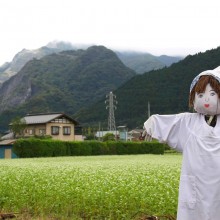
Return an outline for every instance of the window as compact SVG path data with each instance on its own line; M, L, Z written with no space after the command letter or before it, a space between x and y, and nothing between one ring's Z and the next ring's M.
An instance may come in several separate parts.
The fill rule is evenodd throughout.
M71 123L67 118L63 117L61 118L57 118L51 121L53 123L65 123L68 124L66 123L70 124Z
M70 135L71 133L71 127L69 126L64 126L63 129L63 135Z
M54 135L59 135L59 127L57 126L52 126L51 129L51 134Z

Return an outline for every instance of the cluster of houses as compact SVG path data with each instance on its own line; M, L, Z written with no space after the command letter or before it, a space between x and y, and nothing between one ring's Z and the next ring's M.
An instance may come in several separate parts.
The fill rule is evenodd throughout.
M82 129L78 122L69 116L63 113L47 113L43 114L28 114L21 120L25 121L25 127L22 133L22 137L45 136L49 136L53 139L65 141L83 141L84 139L82 133ZM0 158L14 158L17 156L13 154L12 149L13 143L16 141L14 132L9 132L9 133L1 137L0 146ZM121 140L130 141L138 140L143 130L139 129L133 130L128 132L125 126L119 126L118 129L117 134ZM108 131L100 131L96 133L96 137L99 138L103 137Z

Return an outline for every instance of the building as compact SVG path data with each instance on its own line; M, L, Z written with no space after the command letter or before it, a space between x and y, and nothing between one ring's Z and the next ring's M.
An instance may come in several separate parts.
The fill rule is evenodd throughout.
M13 144L15 140L4 140L0 142L0 158L10 159L13 158L17 158L17 157L12 151Z
M82 141L83 139L81 131L81 126L80 128L79 123L67 115L63 113L45 113L43 114L29 114L25 116L25 117L21 119L25 124L25 128L23 132L23 137L42 136L51 136L53 140L54 139L65 141ZM8 139L12 139L6 137L10 137L10 134L7 135L2 137L1 139L3 140Z
M140 141L141 139L142 134L144 130L145 129L140 129L136 128L138 129L134 129L128 132L128 140L131 141Z
M128 131L127 126L118 126L119 134L119 140L127 141L128 139Z

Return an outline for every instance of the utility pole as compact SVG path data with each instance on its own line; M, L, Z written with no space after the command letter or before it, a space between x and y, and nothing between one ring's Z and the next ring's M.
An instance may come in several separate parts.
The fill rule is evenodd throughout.
M99 123L99 127L98 132L99 130L98 139L100 141L101 130L99 129L101 129L100 122Z
M106 96L107 100L104 102L107 104L106 109L109 109L108 124L108 130L111 131L116 131L115 119L114 112L115 108L116 110L116 105L118 102L116 100L116 96L111 92L107 95Z
M149 118L151 114L150 111L150 102L148 102L148 118Z

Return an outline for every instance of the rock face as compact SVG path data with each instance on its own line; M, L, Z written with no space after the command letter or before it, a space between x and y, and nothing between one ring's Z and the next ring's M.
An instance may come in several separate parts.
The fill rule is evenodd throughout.
M16 107L17 106L22 104L30 97L31 93L31 85L29 84L27 79L21 74L17 74L17 75L12 77L7 81L4 83L0 89L1 92L0 97L0 104L1 108L0 112L2 112L7 109Z
M54 49L45 47L42 47L42 48L34 50L30 50L24 49L15 55L11 63L5 63L0 69L0 83L2 83L7 80L21 70L21 69L26 63L34 58L39 59L47 55L57 52L61 51L60 50L55 48Z
M54 41L47 44L47 45L40 48L39 49L31 50L24 49L16 54L11 62L8 62L4 64L0 67L0 84L7 80L21 70L22 67L29 61L35 58L38 59L50 54L60 52L66 50L71 50L79 48L86 48L89 46L82 45L74 46L70 43L61 41L59 42Z

